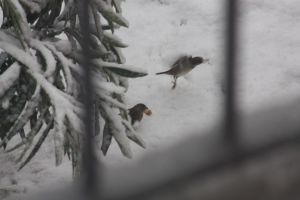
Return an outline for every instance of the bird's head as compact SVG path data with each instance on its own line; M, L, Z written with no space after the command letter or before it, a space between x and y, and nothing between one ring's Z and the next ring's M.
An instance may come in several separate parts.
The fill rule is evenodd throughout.
M134 107L141 111L145 114L149 116L152 115L152 111L144 104L140 103L134 106Z
M209 59L205 59L202 57L190 57L190 60L192 64L196 66L197 65L204 63L209 62Z

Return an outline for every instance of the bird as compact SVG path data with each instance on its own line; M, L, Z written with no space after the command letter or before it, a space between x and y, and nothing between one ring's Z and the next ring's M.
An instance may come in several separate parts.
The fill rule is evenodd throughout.
M152 111L144 104L142 103L138 103L140 104L137 104L131 108L129 110L129 115L131 118L131 122L132 126L135 122L140 122L142 120L143 116L143 114L145 114L149 116L152 115Z
M144 104L142 103L138 103L140 104L137 104L131 108L129 110L129 115L131 118L131 123L133 126L135 122L140 122L142 120L143 116L143 114L146 114L148 116L152 115L152 111Z
M140 103L132 107L133 108L128 109L130 118L131 118L131 125L134 127L139 124L135 124L136 122L140 122L142 120L143 116L143 114L145 114L149 116L152 115L152 111L144 104ZM109 125L106 123L105 123L103 131L103 138L102 142L101 149L104 155L106 155L112 141L112 137L113 137L111 133L112 132L110 129Z
M166 74L168 75L172 75L174 79L172 89L175 89L176 85L177 78L186 74L196 67L198 65L207 62L209 62L209 59L205 59L202 57L195 57L184 55L186 56L181 56L180 58L176 60L177 61L173 64L171 69L163 72L156 73L156 75Z

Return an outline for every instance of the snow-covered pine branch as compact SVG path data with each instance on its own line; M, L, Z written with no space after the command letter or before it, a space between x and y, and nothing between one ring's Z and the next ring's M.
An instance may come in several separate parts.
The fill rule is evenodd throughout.
M0 0L4 18L0 33L0 49L3 51L0 56L0 146L10 152L20 148L21 152L18 160L20 169L26 165L35 155L42 146L47 136L52 135L54 139L56 164L60 164L64 154L67 154L73 163L75 174L80 174L80 168L82 142L84 138L82 117L83 113L82 97L86 94L82 89L82 43L86 42L82 35L78 19L80 10L76 0L39 0L35 1L25 0ZM128 46L115 34L115 30L121 26L128 27L129 23L121 14L120 0L107 1L101 0L92 0L89 11L91 32L88 46L91 50L93 70L93 81L96 89L95 100L95 115L100 116L105 122L103 137L109 141L102 148L108 149L112 138L116 140L122 153L127 157L132 157L132 152L130 146L130 140L145 148L145 143L142 139L134 130L129 122L128 111L124 100L128 85L127 79L145 76L147 72L138 68L125 64L125 59L120 49ZM10 144L10 140L20 135L20 141L13 146ZM95 127L99 126L99 117L95 117Z

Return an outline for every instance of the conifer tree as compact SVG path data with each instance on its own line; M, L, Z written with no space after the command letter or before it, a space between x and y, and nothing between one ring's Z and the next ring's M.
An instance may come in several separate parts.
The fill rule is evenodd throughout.
M3 13L3 21L0 32L0 47L2 51L0 55L0 148L5 148L7 152L19 149L21 154L17 160L21 169L33 158L49 135L53 135L55 146L55 156L57 165L61 164L64 153L72 160L74 169L78 166L82 144L83 124L83 97L86 93L82 89L82 80L83 70L81 64L83 59L81 46L84 41L81 30L79 20L81 9L77 0L1 0L1 6ZM145 71L125 64L125 60L120 49L128 46L115 35L115 30L121 27L129 27L128 22L122 15L120 0L91 0L89 7L90 40L88 44L91 52L92 78L95 87L94 108L94 127L98 135L103 137L102 150L105 154L110 145L111 139L115 139L122 153L127 157L132 157L130 146L130 140L145 148L145 143L134 130L129 122L128 110L124 100L128 85L128 78L141 77L147 75ZM10 141L14 138L19 138L18 144L10 145ZM99 129L99 121L103 121L104 128Z

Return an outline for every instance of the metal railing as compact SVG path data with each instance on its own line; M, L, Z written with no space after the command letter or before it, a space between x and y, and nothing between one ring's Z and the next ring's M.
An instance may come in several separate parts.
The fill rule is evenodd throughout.
M226 50L225 48L226 62L225 72L226 78L226 87L225 91L226 95L225 104L225 114L224 118L225 126L225 135L228 140L234 140L237 135L237 115L236 86L236 75L237 71L236 60L237 54L236 56L237 43L238 25L237 20L238 4L238 0L228 0L226 7L227 7L226 12L227 17L226 20Z
M236 57L237 59L238 30L237 15L239 6L237 0L227 0L226 5L226 48L224 49L226 57L225 77L226 79L226 93L224 113L224 122L216 126L214 130L210 130L200 136L196 136L180 143L174 147L144 158L142 164L136 164L129 167L125 167L121 169L104 171L95 161L92 141L93 133L91 116L93 115L93 103L94 90L90 81L89 56L88 48L83 45L83 50L85 58L83 67L86 71L85 76L85 89L88 95L85 97L86 113L86 121L85 119L87 139L83 154L85 159L84 167L86 178L82 184L86 195L92 199L120 200L147 199L165 199L158 196L169 191L173 191L176 197L176 190L182 186L210 175L223 168L281 148L290 145L300 145L300 127L299 123L300 115L300 106L298 101L265 110L250 116L243 116L237 112L237 100L236 95L237 83L236 79L237 67ZM83 15L79 16L83 34L86 40L89 41L88 11L87 0L82 2ZM78 193L71 189L72 192L67 194L79 197ZM100 178L101 186L99 183L98 176ZM173 199L181 199L178 196Z

